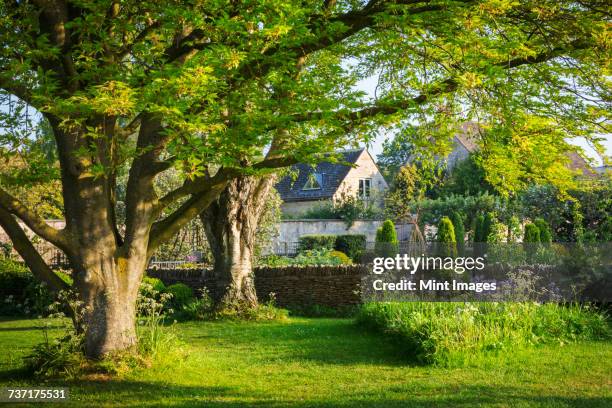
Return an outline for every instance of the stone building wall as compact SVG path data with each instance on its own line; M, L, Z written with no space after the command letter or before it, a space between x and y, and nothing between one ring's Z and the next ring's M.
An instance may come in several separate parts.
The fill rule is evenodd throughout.
M369 153L365 149L355 163L356 167L352 168L341 183L333 197L333 201L342 200L343 195L352 196L357 196L359 189L359 179L371 179L371 196L370 200L377 206L382 208L383 204L383 198L388 186L384 178Z

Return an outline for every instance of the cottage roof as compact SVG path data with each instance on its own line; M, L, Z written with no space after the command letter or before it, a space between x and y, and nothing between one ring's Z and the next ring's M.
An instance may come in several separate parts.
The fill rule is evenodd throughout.
M365 149L360 149L348 150L336 152L339 156L339 163L321 162L314 166L303 163L296 164L292 168L294 174L285 177L275 186L284 202L304 201L321 200L332 198L347 175L351 168L350 164L355 164ZM321 188L309 189L303 189L315 173L317 175L316 180ZM293 178L297 172L297 178Z

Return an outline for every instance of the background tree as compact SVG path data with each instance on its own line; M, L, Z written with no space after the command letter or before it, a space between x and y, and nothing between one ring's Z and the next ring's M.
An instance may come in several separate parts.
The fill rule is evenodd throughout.
M495 193L495 189L490 185L486 179L486 174L485 170L480 163L478 154L471 154L468 158L456 164L449 176L445 180L439 190L440 196L447 196L452 194L461 195L478 195L486 192L491 194Z

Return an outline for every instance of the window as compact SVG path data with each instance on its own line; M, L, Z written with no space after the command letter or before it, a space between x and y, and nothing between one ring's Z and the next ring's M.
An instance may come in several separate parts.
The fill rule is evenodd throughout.
M321 189L322 187L322 175L319 173L313 173L309 174L308 179L303 188L303 190L314 190Z
M360 198L365 199L369 199L371 196L371 184L372 180L368 178L364 179L360 179L359 182L359 188L358 193Z

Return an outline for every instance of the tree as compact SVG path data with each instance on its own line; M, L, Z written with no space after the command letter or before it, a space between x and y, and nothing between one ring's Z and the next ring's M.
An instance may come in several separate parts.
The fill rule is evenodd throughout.
M7 191L0 189L0 223L33 273L56 291L66 286L46 265L16 220L20 219L39 236L65 252L74 270L74 287L85 304L86 354L92 358L135 345L135 304L138 287L151 254L225 192L240 194L231 184L236 177L262 176L298 161L316 163L324 152L362 140L369 130L392 126L411 116L435 116L435 127L458 120L457 112L486 112L486 120L499 131L491 143L518 151L512 161L496 166L504 157L500 146L489 168L516 166L516 181L529 179L530 150L541 154L547 146L551 162L565 144L557 131L550 136L544 130L562 128L588 138L608 112L597 102L605 100L605 13L598 4L565 2L448 1L428 2L371 0L366 3L326 1L291 4L269 1L242 3L115 1L75 2L54 0L1 2L0 98L16 97L45 116L56 142L59 172L39 161L32 161L22 177L59 173L66 227L57 231ZM31 134L18 122L30 111L2 110L2 145L22 148ZM125 229L119 228L116 211L116 189L118 169L125 167L128 175L125 196ZM172 167L180 170L183 184L162 196L155 191L155 179ZM352 85L381 69L378 99L365 99ZM574 97L577 87L591 96L587 109ZM524 101L531 101L538 110L528 110ZM525 149L526 137L534 148ZM228 204L228 214L238 207Z
M495 193L494 189L486 180L486 172L480 163L478 154L471 154L468 158L458 163L444 182L440 189L440 195L447 196L452 194L461 195L476 195L486 193Z
M377 165L388 183L392 183L396 178L403 167L409 164L415 152L413 143L415 139L413 126L402 131L392 138L386 139L383 143L383 150L377 157Z
M486 121L488 127L482 138L488 147L483 154L482 167L489 173L483 184L509 194L507 186L526 186L534 179L546 179L559 183L566 183L568 171L560 162L550 161L541 165L531 165L538 156L530 154L521 138L530 137L538 149L547 147L547 158L559 157L566 146L565 137L573 136L577 128L572 125L572 133L562 135L558 131L550 138L551 123L556 123L560 128L580 121L584 127L584 112L575 108L575 86L564 81L568 71L558 66L558 58L567 53L575 60L584 42L572 42L569 46L557 36L561 32L581 32L585 28L571 25L576 8L570 7L561 13L551 13L542 21L543 14L534 12L541 7L556 11L557 4L472 2L444 4L441 8L424 6L428 19L402 19L415 11L399 3L370 1L362 8L360 18L373 24L348 35L346 43L351 44L350 59L368 49L376 48L375 59L362 58L357 65L360 73L378 76L377 105L363 108L361 104L349 111L326 112L322 109L297 117L311 120L338 119L337 114L348 123L345 129L365 132L363 119L374 115L378 119L368 122L375 130L397 125L400 129L398 136L386 145L378 161L388 179L417 151L418 167L440 173L441 168L433 158L443 153L456 129L456 120L464 121L463 114L476 115ZM419 228L419 212L408 214L404 211L389 215L413 223L416 237L422 240ZM520 157L514 164L521 167L518 171L503 175L504 152ZM604 88L602 80L594 81L585 78L579 82L601 95ZM404 194L395 194L386 201L401 210L406 210ZM592 14L593 20L603 13L588 6L579 14ZM391 15L381 12L384 8L402 10L399 14ZM491 30L504 34L498 38L482 34ZM428 122L418 127L411 126L409 119ZM568 103L573 105L572 109L549 109ZM604 61L596 58L586 64L596 66ZM595 140L585 128L578 132ZM605 114L605 110L593 110L594 116ZM542 100L553 101L543 110ZM546 122L532 112L545 114ZM590 26L597 32L602 26ZM559 83L567 85L559 92ZM515 46L508 47L511 37ZM603 72L596 70L600 80ZM580 65L587 61L579 57ZM400 27L390 31L386 27ZM548 29L541 31L543 23ZM489 50L485 57L483 49Z
M213 254L214 262L214 287L211 292L217 309L253 308L258 304L257 296L255 290L252 264L255 248L256 235L261 218L265 213L264 209L267 203L268 191L272 189L276 178L272 176L259 177L251 176L244 176L232 180L218 199L213 202L200 216L205 228L207 238Z

